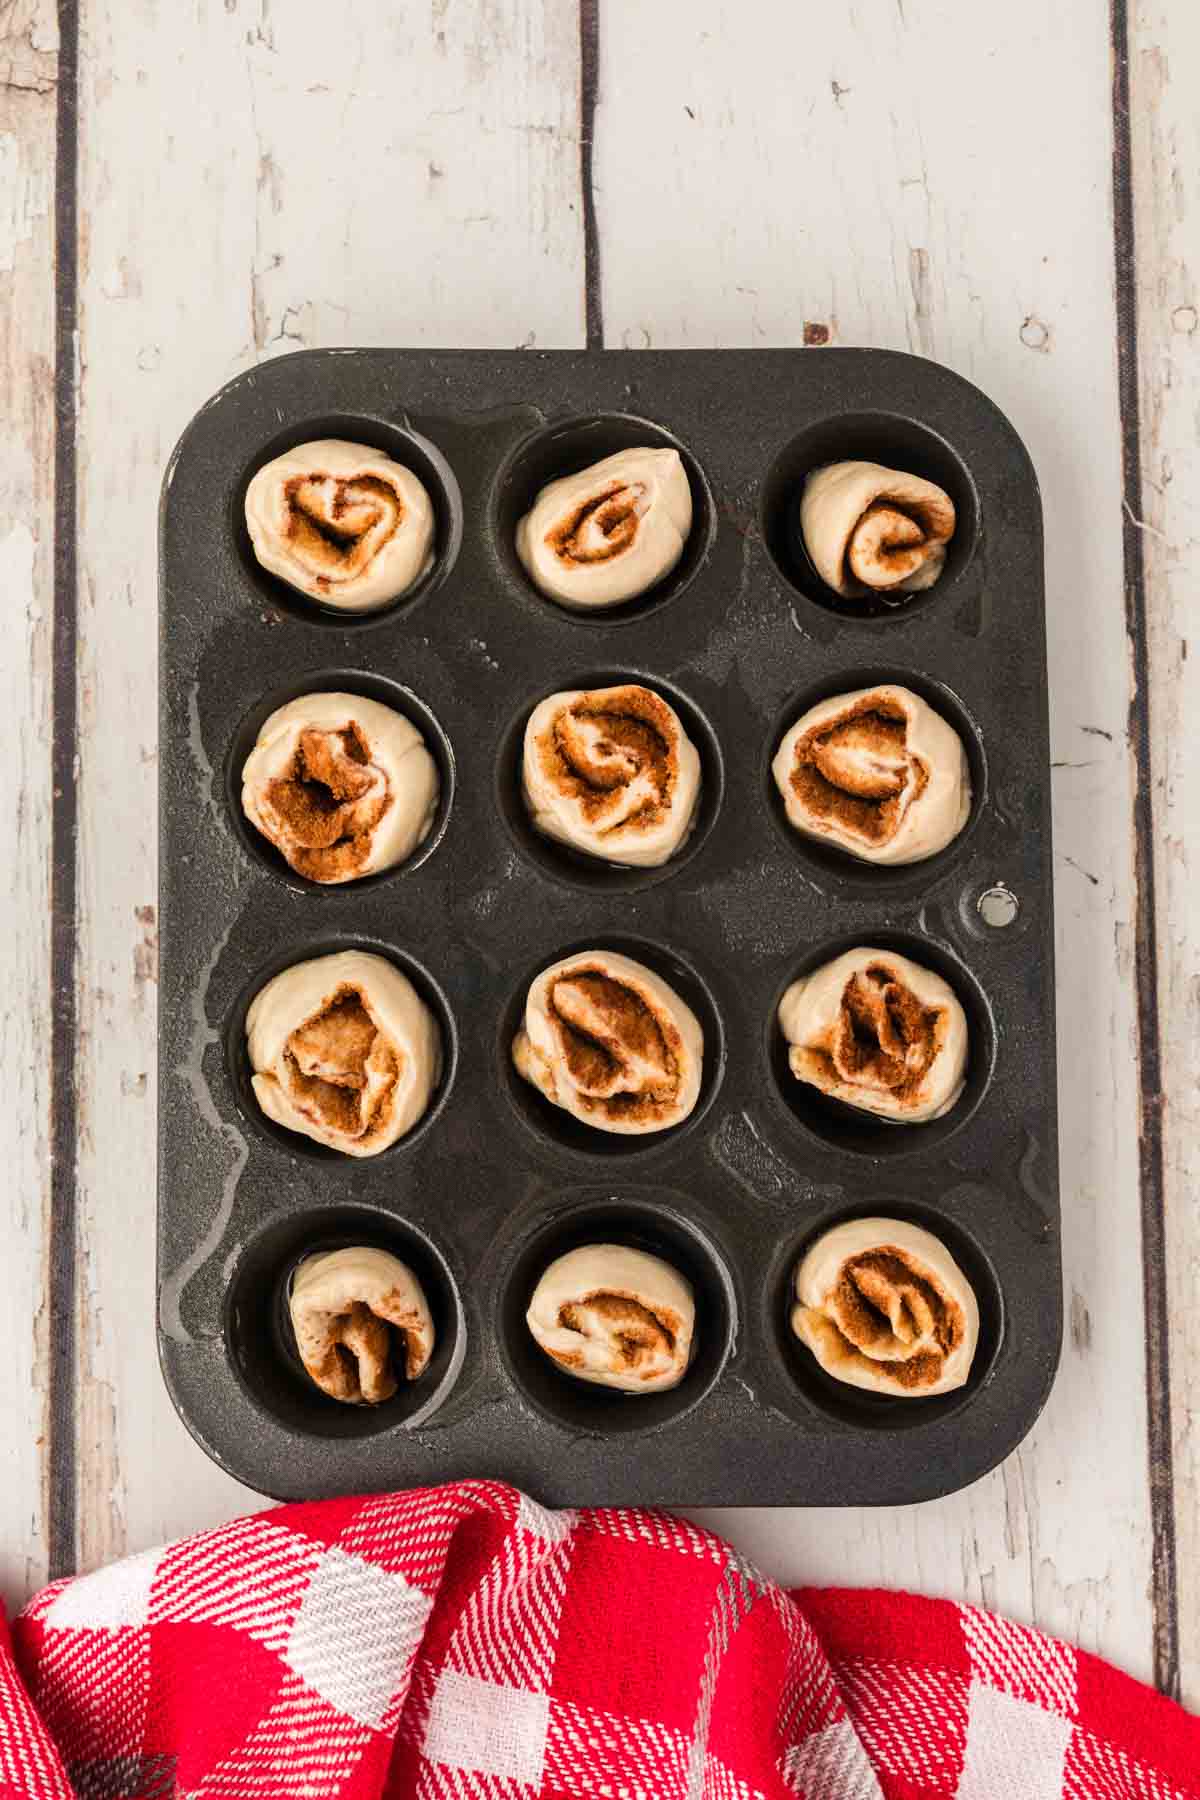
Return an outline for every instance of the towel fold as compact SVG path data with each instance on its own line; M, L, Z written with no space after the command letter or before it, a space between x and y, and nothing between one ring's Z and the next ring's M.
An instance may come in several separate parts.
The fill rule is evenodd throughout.
M43 1590L14 1622L11 1647L0 1626L0 1800L316 1800L460 1800L753 1800L798 1795L813 1800L1200 1800L1200 1720L1087 1653L969 1606L874 1590L780 1590L718 1539L664 1513L600 1509L552 1513L500 1483L468 1482L436 1489L279 1507Z

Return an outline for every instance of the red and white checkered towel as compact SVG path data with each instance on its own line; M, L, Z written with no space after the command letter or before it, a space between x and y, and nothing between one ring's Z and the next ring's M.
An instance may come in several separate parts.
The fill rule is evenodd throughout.
M1200 1721L1091 1656L970 1607L874 1591L781 1591L715 1538L661 1513L625 1511L548 1512L501 1484L466 1483L441 1489L278 1508L44 1590L15 1622L13 1651L0 1642L0 1800L119 1799L291 1800L306 1797L533 1800L746 1800L787 1795L819 1800L926 1800L1195 1800L1200 1794Z

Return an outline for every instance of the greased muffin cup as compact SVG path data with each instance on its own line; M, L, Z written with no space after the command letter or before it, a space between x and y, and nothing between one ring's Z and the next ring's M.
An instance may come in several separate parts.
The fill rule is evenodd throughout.
M1057 1363L1060 1329L1050 836L1040 503L1022 443L984 395L939 366L886 351L506 353L371 350L284 357L232 383L199 414L170 460L162 500L159 1343L165 1378L185 1422L212 1456L248 1484L284 1499L496 1475L555 1504L860 1504L916 1501L974 1481L1020 1441L1042 1406ZM437 1020L443 1067L421 1119L378 1156L344 1156L267 1119L253 1098L245 1019L255 994L286 967L353 949L388 959ZM395 709L419 731L439 773L431 828L403 862L362 879L326 886L300 877L240 811L240 770L264 720L280 705L317 691L360 695ZM958 733L970 775L970 807L961 831L923 862L868 864L793 830L770 769L786 730L822 699L886 683L913 692ZM915 1400L857 1390L828 1376L790 1328L796 1266L809 1247L839 1223L867 1217L906 1220L939 1238L972 1284L980 1332L965 1386ZM633 959L670 986L701 1026L704 1055L694 1104L678 1124L642 1135L596 1131L519 1076L511 1055L533 979L565 956L598 950ZM688 835L662 865L641 868L584 855L534 829L521 790L525 723L548 694L626 685L649 686L671 706L699 755L700 787ZM373 447L413 470L430 496L435 519L432 566L390 607L341 617L271 576L253 557L241 510L254 471L293 446L333 438ZM839 1103L791 1074L778 1004L791 984L862 945L907 958L950 985L968 1023L962 1094L940 1118L900 1124ZM546 484L637 448L677 451L692 497L692 526L676 564L647 591L595 612L571 612L537 590L515 550L515 528ZM695 1294L695 1334L685 1374L669 1390L631 1394L575 1380L540 1350L525 1320L535 1285L554 1259L585 1244L620 1244L662 1258ZM428 1302L436 1340L428 1367L378 1405L343 1405L306 1376L289 1326L288 1285L304 1256L352 1245L388 1250L412 1271ZM953 500L957 524L935 583L911 596L843 600L807 564L799 519L805 477L835 462L875 462L937 483Z

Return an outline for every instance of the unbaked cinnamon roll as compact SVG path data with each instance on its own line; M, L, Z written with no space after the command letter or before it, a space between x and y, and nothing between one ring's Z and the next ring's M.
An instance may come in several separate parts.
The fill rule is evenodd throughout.
M403 715L376 701L345 693L305 694L274 712L265 722L243 770L242 805L248 820L279 849L296 873L323 884L345 883L391 867L406 859L427 836L436 810L440 786L437 768L419 731Z
M893 952L864 947L847 952L790 985L779 1006L779 1023L789 1046L789 1065L794 1076L836 1099L892 1122L917 1123L940 1118L956 1104L963 1090L968 1046L966 1015L954 991L939 975Z
M930 588L940 576L956 523L955 506L947 492L926 479L869 462L850 461L823 466L806 477L800 507L800 526L806 548L820 578L841 597L849 599L908 594Z
M976 1297L965 1275L940 1240L924 1229L887 1217L848 1221L827 1232L812 1245L796 1269L792 1329L829 1375L849 1385L903 1398L927 1397L958 1389L967 1381L978 1341L979 1319Z
M403 596L429 568L433 558L435 517L428 491L410 469L369 446L329 438L300 445L261 467L249 483L244 506L247 527L258 563L302 593L330 607L355 612L374 610Z
M661 866L682 846L692 829L699 799L701 774L699 755L674 709L652 689L631 684L587 691L573 690L551 694L534 709L525 731L522 771L523 797L533 825L541 834L611 863L638 866Z
M427 1109L442 1068L441 1034L432 1013L400 970L384 957L355 950L312 959L284 970L261 989L248 1009L246 1027L253 1091L263 1112L274 1122L352 1157L377 1155L412 1129Z
M512 1053L515 1069L550 1101L593 1129L614 1133L647 1135L681 1123L692 1111L699 1095L703 1058L703 1034L698 1020L678 994L649 968L616 952L597 950L575 954L548 967L530 984L522 1027L514 1040Z
M600 1244L580 1247L552 1261L537 1283L525 1318L536 1343L559 1367L580 1380L638 1395L675 1388L687 1372L692 1348L695 1317L694 1293L688 1281L661 1258L624 1245Z
M962 830L970 813L971 785L965 751L957 732L916 694L899 685L884 684L831 697L808 710L784 735L773 762L773 774L791 824L806 836L827 842L862 860L877 864L908 864L938 853Z
M523 566L540 591L563 606L580 610L612 606L640 595L668 574L679 560L692 525L692 499L687 474L677 450L638 448L617 453L580 472L544 486L516 530L516 549Z
M395 1395L401 1375L410 1382L421 1377L434 1350L435 1332L425 1293L412 1271L393 1254L377 1248L358 1246L306 1257L296 1269L289 1297L289 1312L299 1354L309 1377L332 1399L351 1404L379 1404Z

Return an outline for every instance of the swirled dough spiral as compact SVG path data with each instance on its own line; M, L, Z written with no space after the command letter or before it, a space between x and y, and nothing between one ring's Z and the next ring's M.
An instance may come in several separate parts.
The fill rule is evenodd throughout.
M575 474L558 479L540 490L532 507L516 527L516 551L529 576L541 592L565 607L582 610L612 606L640 595L663 578L678 562L692 526L692 500L687 474L677 450L637 448L615 454Z
M938 853L963 829L971 809L971 780L965 752L959 734L917 694L897 684L883 684L827 698L803 714L783 737L773 762L773 775L792 827L809 837L826 842L866 862L897 865L915 862Z
M295 964L269 981L256 995L247 1013L246 1029L254 1095L266 1116L283 1126L354 1158L376 1155L411 1130L426 1111L440 1075L442 1055L440 1032L434 1017L405 975L384 957L353 949Z
M289 1297L289 1311L300 1357L311 1380L331 1398L351 1404L376 1404L392 1397L398 1388L397 1368L412 1382L419 1378L429 1363L435 1344L434 1326L424 1291L410 1268L394 1255L379 1248L356 1246L304 1258L294 1274Z
M433 559L435 515L428 491L411 470L374 448L333 438L299 445L261 467L250 481L245 498L246 524L258 563L299 591L327 606L354 612L374 610L402 597L428 569Z
M823 466L806 477L800 505L800 526L806 549L821 579L842 598L858 599L891 593L905 595L929 588L939 579L956 523L955 505L945 490L924 478L869 462L847 461Z
M585 1124L602 1131L626 1134L655 1133L680 1123L693 1111L699 1094L704 1050L701 1024L679 995L649 968L611 950L579 952L548 967L530 985L522 1023L512 1050L515 1069L550 1101Z
M968 1378L978 1339L979 1319L976 1297L965 1275L937 1236L908 1223L888 1218L868 1218L845 1222L822 1235L806 1253L795 1271L796 1302L791 1315L793 1329L828 1374L850 1385L904 1398L927 1397L960 1388Z
M677 852L691 831L700 795L701 771L699 754L670 703L648 687L632 684L592 690L567 690L550 695L536 706L526 726L522 766L523 799L536 830L573 848L612 863L637 866L659 866Z
M789 1065L794 1076L836 1099L893 1123L920 1123L941 1117L956 1104L964 1087L969 1035L964 1010L952 988L937 974L894 952L862 947L847 952L790 985L779 1006L779 1023L789 1046Z
M248 820L277 847L297 874L324 884L345 883L390 867L406 859L428 834L439 799L439 773L419 731L400 713L374 700L345 693L312 693L290 702L268 717L243 768L242 805Z
M536 1285L526 1316L528 1327L539 1347L563 1369L578 1379L637 1395L675 1388L687 1371L693 1343L695 1304L691 1284L663 1259L635 1248L598 1243L571 1250L550 1264Z

